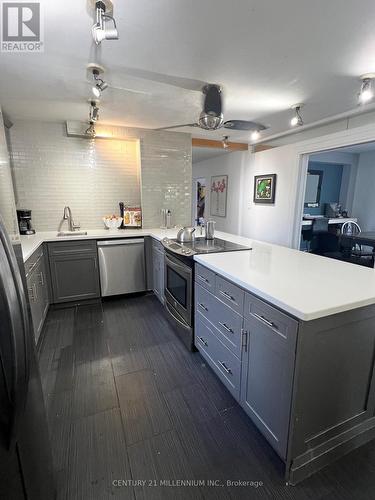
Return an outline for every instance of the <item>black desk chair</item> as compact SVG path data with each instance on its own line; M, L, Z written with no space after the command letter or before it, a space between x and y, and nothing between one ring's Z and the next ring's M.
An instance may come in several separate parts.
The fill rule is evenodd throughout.
M319 218L313 220L310 230L304 231L303 239L309 241L309 252L315 254L338 259L343 258L340 252L338 236L334 233L329 232L329 218Z
M353 242L348 239L344 240L341 244L342 251L345 258L349 262L361 265L368 267L374 267L374 263L375 257L374 250L367 247L363 246L355 241L355 236L361 233L361 228L356 222L352 221L347 221L342 225L341 230L341 234L349 237L353 235Z

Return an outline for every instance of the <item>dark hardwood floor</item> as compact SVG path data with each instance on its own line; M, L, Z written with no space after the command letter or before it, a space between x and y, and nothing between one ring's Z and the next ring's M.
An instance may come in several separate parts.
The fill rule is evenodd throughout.
M148 499L206 499L333 500L373 500L375 496L375 442L371 443L345 457L296 487L285 486L282 462L197 353L189 353L179 342L165 318L163 308L151 294L146 296L108 300L101 305L89 305L49 311L40 356L40 364L47 409L60 500ZM227 481L253 481L258 487L227 486ZM172 483L181 480L198 481L190 486L176 486Z

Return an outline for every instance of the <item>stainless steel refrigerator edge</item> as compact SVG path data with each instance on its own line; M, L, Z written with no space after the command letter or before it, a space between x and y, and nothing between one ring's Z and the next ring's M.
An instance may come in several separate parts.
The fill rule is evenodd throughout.
M53 466L46 413L36 352L25 279L21 245L19 237L11 172L3 118L0 110L0 403L1 407L0 420L0 498L12 500L50 500L55 498L56 494L54 481Z

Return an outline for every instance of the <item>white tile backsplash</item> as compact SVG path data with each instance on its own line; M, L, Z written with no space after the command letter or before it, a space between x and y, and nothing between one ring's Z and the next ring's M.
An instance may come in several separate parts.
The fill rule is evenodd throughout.
M80 222L83 229L102 227L102 215L117 213L119 200L134 205L142 203L144 228L160 226L160 208L166 207L172 210L174 224L188 224L190 220L191 206L191 138L189 134L151 131L118 127L110 127L112 138L91 140L79 137L67 137L65 124L23 121L16 121L10 132L12 161L14 170L17 208L31 208L34 227L38 230L57 230L61 221L64 205L70 205L75 220Z

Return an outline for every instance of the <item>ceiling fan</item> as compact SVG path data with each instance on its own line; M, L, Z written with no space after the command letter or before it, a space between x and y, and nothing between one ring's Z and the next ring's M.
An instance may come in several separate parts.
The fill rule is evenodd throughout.
M158 128L154 130L164 130L183 127L198 127L205 130L213 131L222 128L234 130L249 131L259 131L264 130L268 127L260 123L252 121L242 120L234 120L224 121L224 117L222 111L222 90L220 86L216 84L205 84L201 90L204 96L203 103L203 109L197 122L192 123Z

